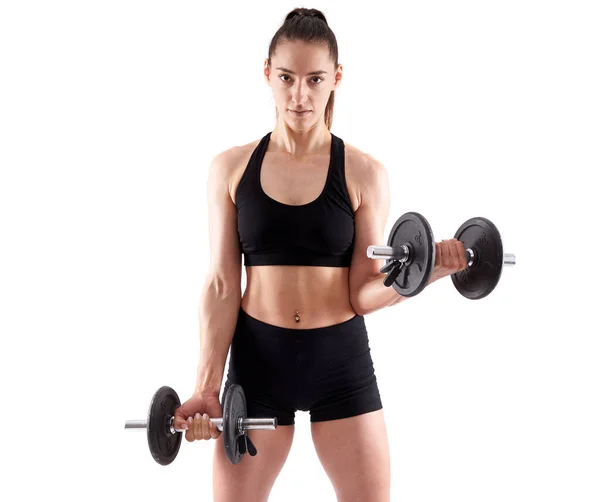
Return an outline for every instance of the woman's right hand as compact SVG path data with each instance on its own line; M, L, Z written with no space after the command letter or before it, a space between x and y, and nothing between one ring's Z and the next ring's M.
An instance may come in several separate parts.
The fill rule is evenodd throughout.
M175 429L186 429L185 437L188 442L192 442L196 440L202 440L217 439L221 434L217 427L210 422L209 417L218 418L223 417L222 407L220 403L218 393L214 392L200 394L195 394L175 410L174 425Z

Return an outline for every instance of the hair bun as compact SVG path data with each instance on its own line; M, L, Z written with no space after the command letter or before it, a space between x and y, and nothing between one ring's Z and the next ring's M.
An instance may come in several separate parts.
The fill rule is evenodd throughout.
M284 22L286 22L296 17L300 17L304 16L309 17L313 17L319 19L328 24L326 19L323 13L316 9L296 8L287 15Z

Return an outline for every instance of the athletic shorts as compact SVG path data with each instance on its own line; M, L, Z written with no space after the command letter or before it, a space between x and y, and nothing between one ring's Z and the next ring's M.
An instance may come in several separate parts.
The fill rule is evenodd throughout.
M236 383L243 388L247 402L247 414L248 418L276 417L279 425L291 425L295 423L296 410L310 411L310 422L328 421L355 416L382 409L382 404L370 352L368 337L363 316L358 315L342 323L313 329L292 329L271 325L252 317L240 309L236 327L230 350L229 365L221 402L229 385Z

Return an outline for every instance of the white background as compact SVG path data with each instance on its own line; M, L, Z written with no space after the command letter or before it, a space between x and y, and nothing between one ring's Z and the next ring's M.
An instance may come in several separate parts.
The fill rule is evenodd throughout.
M291 8L302 6L322 9L337 37L345 78L337 94L332 132L386 164L393 200L384 238L399 215L416 210L428 218L437 240L451 237L462 222L476 215L492 219L501 231L506 250L517 254L517 267L506 269L497 290L483 301L466 301L447 278L416 297L366 317L392 452L392 501L598 501L600 497L600 348L597 316L598 188L600 93L598 12L592 1L323 2L174 2L106 1L2 2L0 9L0 304L2 408L2 498L6 500L211 500L212 443L183 443L178 459L167 468L152 461L143 431L124 431L125 419L145 418L150 397L159 386L170 385L186 400L194 388L199 349L197 306L208 263L206 187L208 164L218 152L260 138L274 127L275 108L261 71L270 40ZM335 500L333 489L313 450L308 413L298 412L292 451L272 491L271 501Z

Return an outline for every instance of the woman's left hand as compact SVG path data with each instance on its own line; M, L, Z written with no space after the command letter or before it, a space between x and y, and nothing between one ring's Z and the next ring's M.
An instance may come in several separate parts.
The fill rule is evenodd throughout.
M467 268L467 261L464 246L462 242L454 238L447 240L443 240L435 243L436 251L435 263L431 278L428 284L442 278L456 273Z

